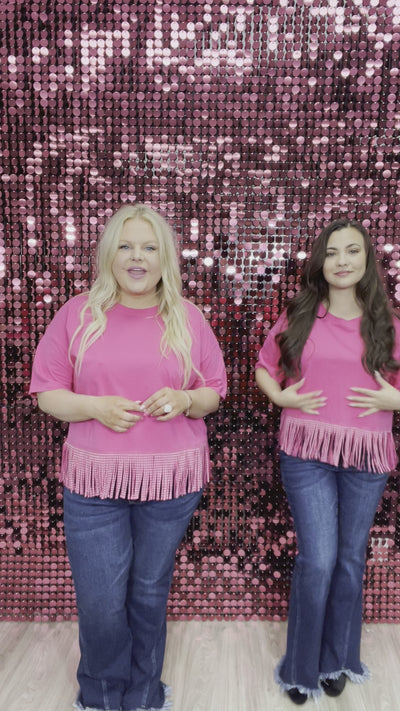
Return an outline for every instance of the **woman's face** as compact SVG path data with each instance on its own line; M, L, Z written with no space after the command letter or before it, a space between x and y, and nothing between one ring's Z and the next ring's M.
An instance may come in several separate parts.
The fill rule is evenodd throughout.
M332 233L328 240L323 268L323 274L330 290L335 289L343 290L348 289L353 292L355 287L364 275L366 268L366 253L363 235L356 229L352 227L346 227Z
M133 308L147 308L158 304L157 286L161 278L161 270L158 240L154 233L152 226L146 221L139 218L131 218L124 223L121 233L117 253L112 264L112 273L119 286L119 302L123 305Z

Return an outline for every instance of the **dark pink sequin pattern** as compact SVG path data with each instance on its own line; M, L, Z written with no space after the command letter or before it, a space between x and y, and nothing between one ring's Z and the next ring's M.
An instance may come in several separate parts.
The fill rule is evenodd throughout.
M400 302L399 66L400 8L398 0L237 0L222 3L98 0L77 3L11 0L0 4L1 67L0 268L1 460L0 497L0 614L3 619L65 620L77 615L63 535L61 489L57 479L65 427L38 412L27 393L32 355L41 334L60 304L92 283L96 242L105 220L120 203L137 200L150 203L172 222L179 235L185 294L202 307L224 348L230 383L229 395L220 412L208 420L214 469L213 480L178 555L169 608L170 618L219 617L283 619L287 612L289 584L295 550L295 536L280 482L276 450L278 414L257 391L253 375L257 351L287 296L294 295L310 243L325 223L340 214L358 218L370 228L393 302ZM392 475L372 530L365 586L365 619L400 621L399 574L398 479Z

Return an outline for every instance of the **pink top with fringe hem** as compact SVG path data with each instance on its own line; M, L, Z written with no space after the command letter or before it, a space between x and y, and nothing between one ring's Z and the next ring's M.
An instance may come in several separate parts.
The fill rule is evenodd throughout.
M320 415L306 414L299 410L286 408L282 410L279 440L280 448L290 455L305 459L312 459L338 466L366 469L378 473L390 472L397 466L397 456L392 431L393 412L381 411L375 414L360 418L360 410L349 405L345 397L353 392L349 389L354 386L372 389L380 389L375 379L364 370L361 362L364 346L360 333L360 318L345 320L328 313L321 306L302 355L301 368L306 381L299 392L322 390L327 399L326 405L320 409ZM284 312L270 331L260 351L256 367L262 367L284 387L294 383L295 379L289 379L285 382L278 368L280 353L274 337L286 328L287 320ZM396 334L395 358L400 361L400 320L394 319ZM391 385L400 388L400 373L390 376Z
M107 498L123 498L139 500L165 500L200 490L209 479L210 465L206 426L203 419L192 419L182 414L164 423L146 414L126 433L117 433L95 420L70 423L67 439L63 448L61 479L70 490L85 496ZM107 324L105 332L85 353L80 373L76 373L73 368L79 345L79 338L74 340L71 364L68 358L69 343L79 323L79 315L87 297L82 295L70 300L59 310L40 341L35 357L30 388L31 393L63 389L94 396L117 395L142 402L162 387L182 389L182 377L176 356L172 352L165 357L160 353L160 342L164 325L155 308L133 309L117 304L107 312ZM223 398L226 392L226 374L221 351L216 338L200 310L190 302L185 301L192 340L192 358L195 366L203 375L204 383L193 370L187 390L205 386L212 388Z

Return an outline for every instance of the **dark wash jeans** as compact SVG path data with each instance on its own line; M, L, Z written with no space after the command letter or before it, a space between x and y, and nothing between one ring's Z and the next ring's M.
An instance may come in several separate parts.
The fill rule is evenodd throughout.
M360 661L363 579L369 531L387 480L387 475L336 467L328 464L296 458L281 452L281 475L294 521L298 551L291 586L286 653L276 671L276 680L284 690L297 686L302 692L317 697L320 692L320 679L338 677L343 671L354 681L361 681L368 676L368 670Z
M166 636L166 608L173 572L176 552L201 497L202 491L170 500L142 502L116 499L87 498L64 489L64 523L68 551L76 592L79 617L79 636L81 655L77 676L80 688L77 704L77 708L87 708L132 711L139 709L161 709L165 701L165 685L161 682Z

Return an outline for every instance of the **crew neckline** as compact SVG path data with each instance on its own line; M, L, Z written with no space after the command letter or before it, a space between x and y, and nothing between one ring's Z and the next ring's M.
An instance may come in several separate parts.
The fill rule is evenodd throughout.
M318 310L318 316L321 317L327 317L327 316L345 323L349 323L353 322L358 321L361 319L361 315L353 317L349 319L343 318L345 317L338 316L328 311L323 304L320 304L320 306Z
M158 312L159 306L157 305L149 307L139 308L131 307L124 305L119 302L118 302L111 308L118 308L123 310L126 312L142 313L153 314L157 314Z

